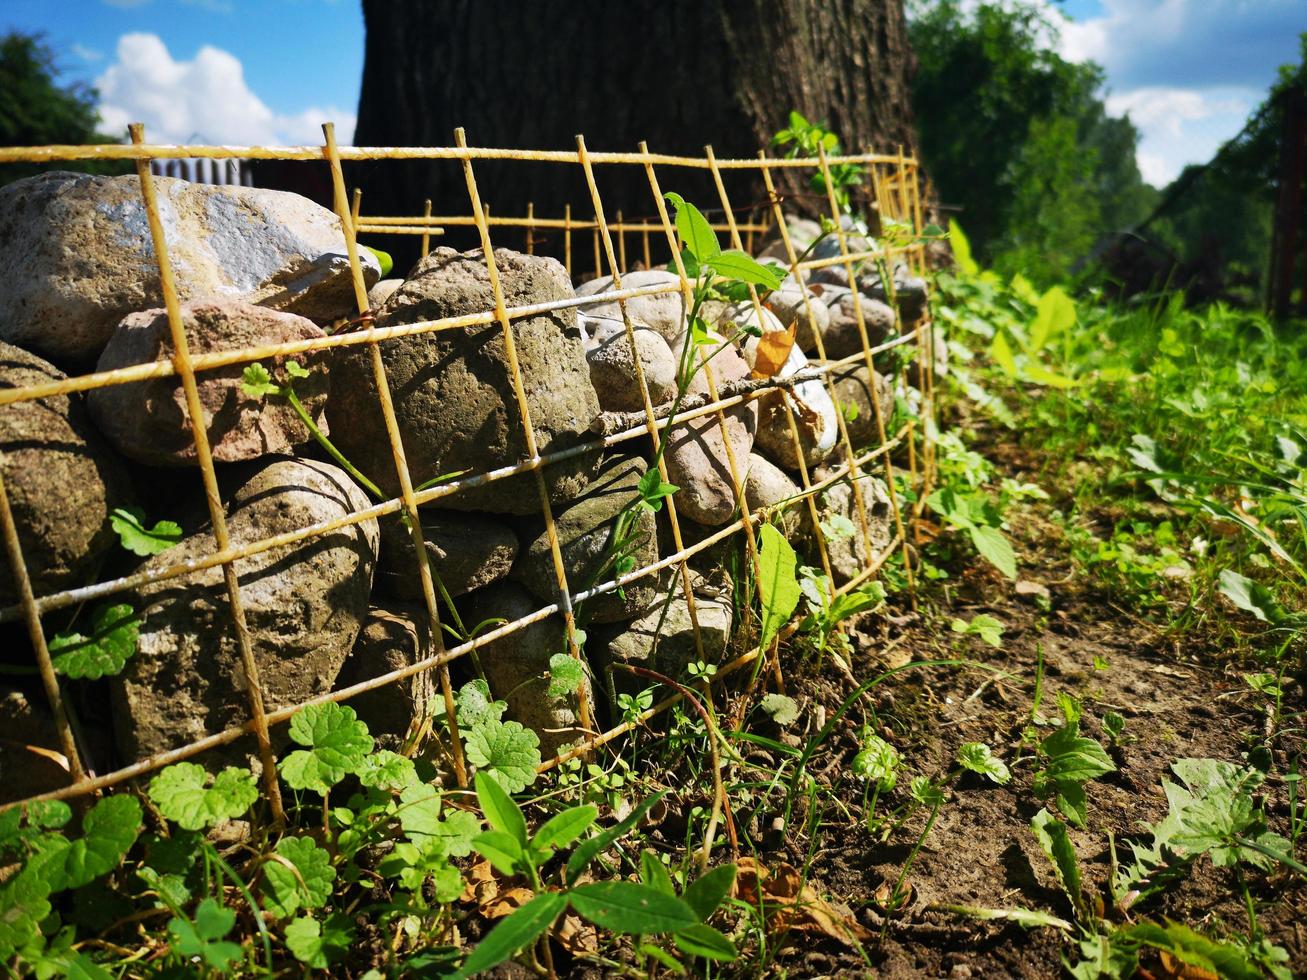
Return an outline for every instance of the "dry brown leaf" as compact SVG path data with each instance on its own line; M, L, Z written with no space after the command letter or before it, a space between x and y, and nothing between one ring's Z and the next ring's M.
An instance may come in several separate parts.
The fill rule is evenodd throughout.
M755 360L752 377L758 379L773 377L783 368L795 343L797 327L797 320L787 330L764 333L758 342L755 354Z
M499 891L497 895L488 901L480 904L479 911L484 918L491 919L506 917L531 900L534 894L531 890L523 887L510 887Z
M582 956L595 954L600 946L597 928L572 914L565 914L553 936L562 946L574 955Z
M1218 974L1199 966L1184 963L1167 951L1163 950L1158 953L1164 977L1176 980L1220 980Z
M771 871L761 867L749 856L739 860L736 884L738 899L757 907L760 892L771 932L792 929L807 932L819 932L848 946L855 946L871 937L871 933L848 914L841 912L821 897L811 885L803 884L798 870L784 862Z

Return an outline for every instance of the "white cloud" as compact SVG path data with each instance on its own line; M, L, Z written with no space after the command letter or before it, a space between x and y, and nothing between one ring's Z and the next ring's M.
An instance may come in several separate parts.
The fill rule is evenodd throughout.
M78 43L73 43L70 49L73 54L82 60L88 63L98 62L104 58L103 52L83 45Z
M1108 96L1105 107L1113 115L1128 115L1142 134L1136 158L1144 179L1156 186L1163 186L1178 175L1185 165L1208 161L1224 142L1239 132L1251 110L1263 95L1255 89L1189 89L1157 86L1141 88Z
M197 142L219 144L256 145L316 144L321 142L320 122L334 120L342 143L352 142L355 114L330 107L311 107L292 114L277 114L246 85L241 61L228 52L206 45L190 60L175 60L157 34L131 33L119 38L115 61L94 82L100 93L101 130L120 137L129 122L145 122L147 141L166 143Z

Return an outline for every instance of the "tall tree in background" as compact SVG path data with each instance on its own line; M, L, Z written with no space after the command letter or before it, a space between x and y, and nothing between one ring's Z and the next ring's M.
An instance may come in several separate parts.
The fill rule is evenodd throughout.
M11 32L0 39L0 145L13 146L98 143L112 141L96 132L99 119L96 107L97 91L80 83L62 86L58 82L54 54L40 36ZM0 167L0 185L50 169L81 170L92 172L126 172L130 164L99 161L67 162L55 164L8 164Z
M1141 179L1134 156L1138 135L1130 120L1108 117L1101 98L1102 72L1096 65L1067 63L1049 45L1055 29L1040 6L1028 0L982 3L966 12L958 0L920 0L911 9L910 35L919 63L913 90L914 112L919 122L922 157L943 203L961 207L960 219L982 259L1004 271L1019 271L1047 282L1065 275L1104 234L1128 228L1146 215L1156 195Z
M584 133L590 150L634 151L643 139L653 152L700 155L709 142L719 157L755 156L795 109L839 133L846 148L914 149L909 85L912 61L902 0L706 0L670 3L653 0L508 0L492 4L470 0L362 0L367 31L364 72L355 142L361 145L449 145L454 128L463 126L473 145L572 150L576 133ZM553 165L478 162L478 180L496 215L523 214L531 200L538 215L559 216L566 203L588 218L589 196L578 168ZM367 213L413 214L428 196L442 209L466 212L468 195L457 164L417 162L409 164L381 163L356 167L351 178L362 183ZM605 167L598 175L606 209L647 216L655 209L643 167ZM677 172L675 190L711 205L717 195L705 177Z

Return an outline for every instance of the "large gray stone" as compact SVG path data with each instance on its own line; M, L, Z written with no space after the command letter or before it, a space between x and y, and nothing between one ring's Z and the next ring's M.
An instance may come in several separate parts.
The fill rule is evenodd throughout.
M855 529L851 534L835 537L827 536L827 551L835 584L840 585L854 578L865 569L873 558L885 549L894 536L894 526L889 497L884 482L877 477L865 475L856 481L865 512L871 548L862 532L859 512L853 489L848 481L836 484L821 495L820 518L823 524L829 525L832 517L839 516L851 522Z
M669 572L674 581L674 593L669 603L662 601L610 640L600 657L604 672L611 672L611 684L615 691L640 690L654 682L620 669L622 665L636 666L654 670L680 682L687 682L686 667L701 656L696 644L694 626L679 573ZM691 584L703 658L709 664L720 663L729 640L733 614L729 588L716 583L710 583L697 573L691 572Z
M897 329L893 308L880 301L864 295L855 301L853 292L842 292L841 297L831 309L828 324L822 336L824 349L828 359L837 360L865 351L857 319L858 308L855 304L859 303L869 346L874 347L884 343Z
M501 522L483 515L424 509L420 511L423 535L430 565L451 596L463 595L507 576L519 551L518 537L512 528ZM381 520L381 553L375 584L397 598L417 601L423 598L411 533L398 516L389 515Z
M431 656L430 633L426 610L419 606L397 602L370 607L356 641L337 677L334 689L339 690L410 666ZM434 671L427 670L352 697L346 702L368 726L370 732L383 748L397 749L403 743L405 736L427 716L443 709L437 697Z
M586 353L590 374L601 408L607 411L641 411L644 403L630 342L625 330L625 323L620 318L598 317L579 314L588 336ZM670 401L675 396L677 363L675 356L661 335L638 321L632 320L633 335L644 378L653 406Z
M122 673L111 680L118 748L126 759L139 759L199 738L248 719L250 710L241 684L241 663L222 570L220 566L144 586L135 598L144 619L136 652ZM296 703L330 690L367 613L379 533L375 519L237 560L235 565L266 704L271 707ZM227 524L232 544L239 546L342 516L369 506L367 496L339 468L320 462L274 456L255 467L230 497ZM187 563L217 550L211 531L203 528L141 566L151 570ZM272 730L284 742L285 726Z
M735 492L726 447L729 440L741 479L758 423L758 407L756 399L724 410L725 425L720 424L716 412L677 424L672 428L665 459L669 481L680 488L674 499L678 512L703 525L714 527L729 521L736 508ZM716 384L720 385L749 377L749 367L733 347L726 347L710 362ZM687 389L690 396L709 392L703 368L695 372Z
M553 615L490 642L479 650L479 659L493 697L508 701L507 717L536 732L540 740L540 750L545 759L555 754L564 746L588 734L579 727L578 709L574 693L555 699L547 696L549 659L555 654L567 652L563 621L559 615ZM462 601L464 622L478 622L498 618L515 622L542 607L541 602L515 582L500 582L471 594ZM592 699L592 688L588 673L584 683L587 698Z
M129 483L125 470L91 423L79 393L11 403L0 408L0 462L24 560L37 597L81 584L116 540L108 521L110 510L127 502ZM20 388L64 380L66 375L40 358L9 344L0 343L0 389ZM17 601L17 592L7 558L0 558L0 605Z
M524 460L528 455L501 326L496 322L480 326L442 330L387 341L380 346L414 485L457 470L476 474ZM571 448L589 438L588 427L600 410L572 309L566 309L512 320L518 364L538 448L542 455ZM391 495L399 489L367 348L355 346L341 349L335 358L327 414L335 443L350 460ZM438 248L423 259L378 314L377 325L386 327L494 310L494 301L482 252ZM563 267L556 260L499 249L494 252L505 300L509 307L568 299L574 294ZM442 497L440 507L514 514L537 513L540 505L533 475L521 474ZM598 466L598 454L585 453L547 466L543 474L552 502L570 500L583 491Z
M627 273L620 278L623 290L654 286L669 286L669 291L634 297L624 300L627 314L661 335L674 352L679 349L684 336L686 313L679 274L664 270L642 270ZM582 305L579 309L588 315L621 318L621 308L617 300L602 300ZM614 290L613 277L605 276L585 283L576 290L576 296L589 296Z
M800 286L788 277L780 289L767 296L766 306L777 318L781 326L787 328L797 322L796 342L803 351L810 353L816 350L815 334L824 338L830 323L830 309L820 296L804 286Z
M0 284L0 338L56 358L85 363L97 357L117 325L129 312L163 306L155 255L137 176L107 177L55 171L0 187L0 266L6 273ZM162 176L155 179L163 227L181 299L233 298L326 321L355 312L353 287L343 234L335 214L297 194L263 189L190 183ZM367 283L375 282L380 271L376 258L364 250L360 256Z
M865 364L855 363L835 370L832 374L836 396L845 415L846 425L850 440L856 450L861 450L875 444L879 438L872 395L873 388L878 396L884 424L888 428L894 406L892 385L878 372L873 383ZM856 412L850 411L849 406L856 408Z
M639 498L638 484L647 469L640 458L620 457L609 460L582 497L554 514L555 528L570 589L575 593L613 579L616 573L612 563L616 519L622 511ZM587 600L578 608L578 615L589 621L604 623L628 620L644 611L656 599L656 577L649 576L627 584L620 592L612 591ZM523 553L513 568L512 577L545 602L556 601L558 589L551 548L543 523L536 524L534 536L527 537ZM658 561L655 519L652 513L642 509L629 530L625 554L635 561L634 569Z
M195 465L197 458L183 384L173 376L92 389L86 400L97 425L120 452L140 462L160 466ZM218 462L249 461L267 454L287 454L312 439L310 433L285 399L251 397L241 389L244 363L197 373L197 386L213 458ZM182 318L192 355L233 350L324 337L322 330L309 319L240 301L199 301L182 306ZM174 351L166 311L158 309L128 315L113 333L96 366L100 372L171 358ZM295 392L308 412L322 428L328 383L328 358L321 352L308 352L294 358L310 375L294 380ZM286 380L283 358L262 361L278 382Z
M779 516L779 523L787 538L793 536L802 525L807 506L797 498L801 491L800 487L782 470L769 460L755 452L749 456L745 488L751 509L755 512L766 509Z

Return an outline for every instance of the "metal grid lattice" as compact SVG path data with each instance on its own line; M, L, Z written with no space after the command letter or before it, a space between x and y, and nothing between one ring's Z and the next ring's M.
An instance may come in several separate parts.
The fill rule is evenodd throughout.
M744 489L744 461L736 458L725 430L727 410L819 378L837 407L839 464L819 481L809 471L792 410L785 412L798 461L801 495L833 596L862 586L899 550L910 586L912 514L902 511L896 483L901 479L923 500L933 479L933 338L928 315L879 345L871 344L858 288L851 294L862 350L831 362L816 329L817 357L799 374L720 385L706 362L707 401L687 401L673 417L651 400L625 302L636 297L680 291L688 309L692 288L680 255L658 171L707 170L718 193L714 229L727 235L731 246L749 251L770 231L779 235L791 274L840 264L855 282L855 267L867 261L903 262L920 275L926 263L919 239L856 252L842 224L830 167L853 163L864 169L866 202L875 215L921 232L922 216L916 160L899 153L794 159L718 160L708 146L703 157L659 156L641 144L637 153L591 153L580 136L575 152L469 148L460 129L452 147L402 148L338 147L330 123L321 147L223 147L149 145L138 123L128 144L0 149L0 162L134 160L155 254L173 348L172 358L0 391L0 410L10 404L175 375L183 387L216 550L200 558L43 595L34 594L0 465L0 527L19 602L0 610L0 620L25 623L71 777L70 786L31 799L72 797L102 790L251 734L255 735L273 817L283 816L270 731L310 703L344 700L429 670L438 677L450 737L442 748L460 785L467 782L448 664L551 615L562 615L569 654L580 659L573 606L669 568L679 575L700 658L703 652L689 559L734 535L742 533L749 561L757 562L756 528L770 515L751 506ZM193 355L189 348L150 168L152 159L322 160L331 171L335 211L344 230L360 329L304 340ZM399 495L335 519L242 545L232 544L199 399L197 375L214 369L354 345L367 348L399 486ZM88 772L72 727L41 619L52 612L221 565L243 676L233 679L248 695L249 720L104 774ZM296 704L267 705L235 568L236 561L402 511L408 516L430 635L430 655L409 665ZM721 428L738 516L693 544L686 544L674 494L666 503L673 551L657 561L574 593L569 583L543 472L551 464L647 437L656 445L676 425L711 416ZM527 458L420 490L413 487L380 346L397 338L496 323L501 326ZM418 508L467 489L529 472L536 488L558 586L558 601L447 649ZM520 317L607 301L618 302L644 409L576 446L541 456L517 359L512 322ZM455 225L477 229L493 296L493 308L460 316L382 328L373 322L356 240L358 233L419 235L424 256L432 239ZM470 214L433 217L429 200L421 216L365 217L347 193L341 161L454 160L465 176ZM524 251L534 253L542 234L559 235L569 277L578 263L576 239L591 238L594 274L612 276L612 289L585 296L515 307L506 306L494 254L491 230L525 234ZM487 160L522 160L579 168L591 196L592 219L537 217L531 205L524 217L489 216L477 183L474 164ZM838 482L855 480L882 471L893 517L893 535L886 547L875 549L861 492L853 493L867 560L857 575L836 588L815 499ZM838 232L838 256L801 260L791 239L771 175L780 168L803 168L826 179L823 205ZM918 346L920 412L889 433L872 357L902 344ZM598 166L643 167L656 218L608 221L595 172ZM864 365L871 379L876 444L860 447L851 440L834 378L837 370ZM682 699L674 693L629 722L599 732L583 686L578 690L580 727L591 736L541 765L542 771L595 750ZM680 284L623 288L630 253L648 269L656 255L669 255ZM762 658L782 685L776 639L770 650L751 649L722 664L704 692ZM749 205L738 219L723 178L727 173L760 179L768 203ZM757 322L764 322L759 294L749 287ZM900 472L891 458L896 449L907 458L907 472ZM804 291L805 314L811 319L812 297ZM660 476L667 482L666 461L658 457ZM909 378L903 367L897 383L906 389Z

